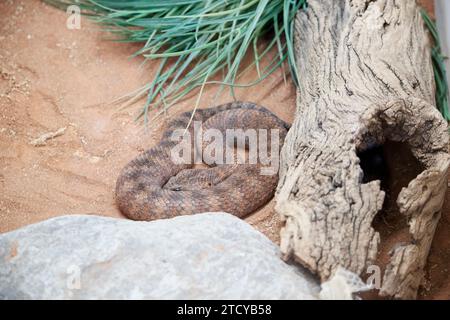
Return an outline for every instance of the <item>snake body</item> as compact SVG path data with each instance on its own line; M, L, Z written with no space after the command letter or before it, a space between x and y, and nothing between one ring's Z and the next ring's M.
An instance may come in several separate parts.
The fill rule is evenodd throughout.
M213 128L224 134L227 129L256 129L279 130L279 145L281 149L289 126L265 108L252 103L234 102L207 109L201 109L194 112L185 112L169 122L160 142L154 147L144 152L125 166L117 179L116 188L116 203L123 214L132 220L152 220L205 212L217 212L222 211L230 213L239 217L243 217L255 211L268 202L273 197L278 180L277 173L269 175L261 174L261 163L247 164L213 164L205 169L194 168L194 164L188 163L177 164L172 161L171 150L179 143L171 138L176 129L186 129L193 136L193 122L201 121L203 131ZM192 137L192 144L196 140Z

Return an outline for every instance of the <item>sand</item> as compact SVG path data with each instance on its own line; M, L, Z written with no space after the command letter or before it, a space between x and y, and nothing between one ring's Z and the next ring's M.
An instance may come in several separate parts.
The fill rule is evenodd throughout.
M67 15L37 0L17 1L7 0L0 2L0 12L3 19L0 29L0 233L10 231L26 225L57 216L71 214L92 214L124 218L116 208L113 197L115 181L120 170L128 161L157 142L168 118L180 112L193 109L196 99L195 94L169 110L168 115L145 130L142 123L133 121L142 101L122 110L111 104L113 100L138 88L152 79L158 64L153 62L142 65L142 58L128 59L140 45L126 45L105 41L98 27L83 18L80 31L66 29ZM422 298L450 299L450 279L448 275L450 256L450 239L448 235L450 220L450 191L448 199L433 245L427 269L427 283L421 293ZM286 121L292 122L295 109L295 89L291 83L283 80L282 71L278 70L256 87L235 90L237 99L264 105ZM277 243L281 225L272 202L246 220ZM226 90L217 100L213 100L217 87L206 87L200 108L231 101L230 93ZM257 74L253 70L244 80L252 80Z

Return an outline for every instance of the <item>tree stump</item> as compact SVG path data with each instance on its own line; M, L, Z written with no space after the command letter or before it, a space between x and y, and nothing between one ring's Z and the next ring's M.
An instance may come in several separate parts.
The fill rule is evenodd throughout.
M398 298L415 298L422 279L429 250L441 212L446 190L449 164L447 124L435 107L435 85L431 58L430 39L415 0L309 0L307 9L299 12L295 22L295 45L300 84L298 91L296 116L281 153L280 179L276 195L276 211L281 215L285 225L281 232L281 249L286 259L292 257L320 276L322 281L329 279L339 266L363 276L376 261L381 235L374 229L373 222L377 214L383 214L383 204L389 191L382 190L383 178L369 179L370 173L362 170L362 155L392 142L405 145L421 166L420 172L399 191L394 214L405 219L406 241L392 246L383 274L380 295ZM372 159L368 171L374 168L394 165Z

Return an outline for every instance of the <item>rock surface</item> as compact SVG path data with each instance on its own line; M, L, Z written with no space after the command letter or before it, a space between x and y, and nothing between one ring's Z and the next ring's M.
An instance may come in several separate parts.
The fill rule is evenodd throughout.
M8 233L0 235L0 298L5 299L299 299L316 299L319 289L315 282L296 267L289 265L280 260L279 248L263 235L241 220L225 213L209 213L150 222L142 222L85 215L74 215L55 218Z

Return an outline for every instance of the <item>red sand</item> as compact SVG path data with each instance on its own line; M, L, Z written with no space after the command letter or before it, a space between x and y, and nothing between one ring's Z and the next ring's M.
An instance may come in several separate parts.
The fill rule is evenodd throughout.
M107 103L137 88L151 79L158 65L154 62L140 68L141 59L126 59L140 46L126 45L104 41L96 26L83 19L81 30L68 30L65 26L67 15L38 1L8 1L0 2L0 13L3 18L0 32L0 232L5 232L58 215L88 213L122 218L114 203L113 194L116 177L123 166L141 151L153 145L160 136L162 122L146 132L141 123L134 123L133 119L141 104L137 104L121 111ZM450 222L450 191L447 203L432 249L427 270L427 284L421 294L422 298L450 299L450 280L448 273L450 258L450 238L448 234ZM286 85L279 70L258 86L237 91L237 98L266 106L286 121L292 122L295 108L295 89L289 81ZM271 203L247 219L252 224L275 242L279 241L280 223ZM47 132L52 132L66 126L65 134L47 142L47 146L37 147L30 145L30 141ZM170 110L169 116L192 108L196 99L195 95ZM211 106L217 88L209 87L205 92L201 107ZM229 93L224 93L216 104L231 101ZM256 76L254 71L247 80Z

